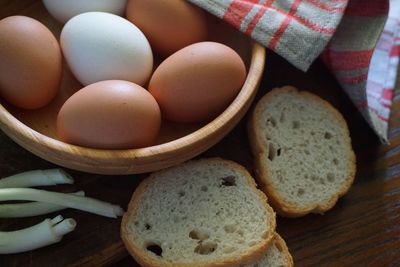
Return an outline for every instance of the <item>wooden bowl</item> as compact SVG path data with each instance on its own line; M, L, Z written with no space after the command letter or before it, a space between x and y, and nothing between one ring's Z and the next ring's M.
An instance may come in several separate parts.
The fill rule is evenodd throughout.
M23 147L38 156L53 163L72 169L99 174L129 174L149 172L172 166L192 158L203 152L221 140L241 119L249 108L255 96L263 71L265 60L265 49L218 20L210 18L210 39L227 44L240 54L247 66L248 72L247 78L240 92L228 108L214 120L206 124L176 124L164 122L156 145L139 149L113 150L92 149L68 144L58 140L55 131L56 117L60 108L67 98L82 87L71 74L67 67L64 63L64 74L58 95L49 105L39 110L29 111L18 109L0 99L0 127L10 138ZM17 1L9 5L0 10L0 19L15 14L30 16L42 22L59 38L62 26L49 15L40 1ZM33 2L28 5L23 2Z

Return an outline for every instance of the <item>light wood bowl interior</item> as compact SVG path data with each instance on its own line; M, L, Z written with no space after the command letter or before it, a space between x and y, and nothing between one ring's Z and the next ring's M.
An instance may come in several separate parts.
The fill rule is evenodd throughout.
M204 124L179 124L163 121L162 128L156 145L149 147L137 149L117 150L106 150L86 148L67 144L58 140L55 131L55 127L57 114L63 103L82 86L73 76L65 64L63 78L58 95L49 105L39 110L29 111L16 108L0 99L0 128L12 139L27 150L44 159L61 166L86 172L102 174L128 174L149 172L175 165L199 155L222 139L240 120L249 108L257 90L263 71L265 60L265 49L222 22L209 16L210 40L216 41L227 44L238 52L244 60L248 70L248 74L245 84L235 99L225 111L212 121ZM18 6L16 0L14 5L9 5L9 9L0 9L0 19L12 15L25 15L37 19L46 25L58 38L62 29L62 25L55 21L47 12L40 1L36 1L27 7L23 5L23 0ZM160 63L160 58L155 60Z

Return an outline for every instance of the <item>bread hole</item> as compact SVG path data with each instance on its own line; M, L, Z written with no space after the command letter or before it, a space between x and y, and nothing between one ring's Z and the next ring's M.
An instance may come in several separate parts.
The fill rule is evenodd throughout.
M237 232L237 234L241 236L242 238L244 235L244 231L241 229L240 228Z
M308 150L304 150L304 152L306 155L310 155L310 151Z
M323 178L320 178L319 181L320 184L325 185L325 182Z
M163 251L160 245L159 245L155 243L151 243L146 246L146 250L151 252L156 255L160 257L162 257L162 253Z
M325 132L324 137L324 138L328 140L332 138L332 134L328 132Z
M272 118L268 118L267 121L267 126L271 125L272 127L276 127L276 123L277 123L275 118L271 117Z
M208 187L206 186L202 186L201 189L201 191L206 192L208 191Z
M292 127L293 129L297 129L300 128L300 122L298 121L293 121L292 123Z
M333 161L334 164L336 165L340 164L339 163L338 159L334 158Z
M297 192L298 197L299 196L303 196L305 194L305 190L303 188L299 188Z
M335 178L333 174L332 173L328 173L327 176L327 180L330 182L334 182Z
M149 230L147 231L151 230L152 226L148 223L145 223L145 230Z
M179 191L178 193L179 197L181 197L185 196L185 191Z
M313 136L316 134L314 133L316 132L312 131L309 133Z
M221 178L222 181L221 186L236 186L236 177L231 175L229 176L228 176Z
M276 152L277 152L277 156L280 156L281 154L281 148L278 148Z
M276 154L276 150L273 143L270 142L269 144L268 151L268 159L271 161L273 161L275 157Z
M230 233L232 233L236 231L237 227L235 225L231 224L228 224L224 226L224 228L225 232Z
M209 241L207 242L200 242L196 247L194 251L196 253L202 255L208 255L214 252L217 248L217 243Z
M134 224L135 226L139 226L139 222L137 221L135 221Z
M313 181L317 181L319 178L317 176L313 175L311 177L312 182Z
M173 244L169 243L166 244L166 245L169 250L172 250L173 246Z
M195 229L191 231L190 230L189 237L193 239L202 241L208 239L210 235L207 231L203 230Z

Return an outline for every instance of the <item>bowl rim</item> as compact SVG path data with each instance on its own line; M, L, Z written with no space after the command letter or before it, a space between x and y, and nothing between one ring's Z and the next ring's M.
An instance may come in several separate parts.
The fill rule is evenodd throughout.
M258 89L258 84L261 79L265 62L265 48L252 40L249 45L251 52L250 61L248 73L244 84L238 94L228 107L216 118L195 131L177 139L160 144L142 148L124 149L119 149L115 150L90 148L69 144L53 138L39 132L31 128L16 118L0 103L0 127L6 135L15 140L14 138L19 139L30 140L33 142L46 147L53 152L57 152L74 157L77 154L82 157L86 157L95 160L115 159L147 158L159 155L171 153L188 147L200 141L214 132L220 131L226 123L234 119L236 114L245 106L247 100L253 96ZM16 136L13 137L8 133L12 133Z

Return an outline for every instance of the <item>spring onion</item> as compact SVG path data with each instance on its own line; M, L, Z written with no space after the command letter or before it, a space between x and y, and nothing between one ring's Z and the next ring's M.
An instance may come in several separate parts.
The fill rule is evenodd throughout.
M63 206L88 212L108 217L115 218L118 216L122 216L123 212L122 208L116 205L113 205L109 203L92 198L68 194L36 189L26 188L5 188L0 190L0 201L13 201L17 200L32 201L36 201L48 203Z
M61 169L50 169L48 170L37 170L25 172L14 175L1 179L0 180L0 188L17 188L26 187L45 186L61 184L72 184L74 181L72 177Z
M41 202L31 202L27 203L7 204L0 204L0 218L14 218L29 217L41 215L46 214L65 209L67 207L63 206ZM70 194L81 196L85 196L84 191L80 191Z
M76 226L76 220L69 218L65 220L62 216L58 216L52 219L47 219L40 223L31 227L15 231L7 232L0 232L0 254L7 254L18 253L32 250L49 245L56 243L60 241L64 235L74 230Z

